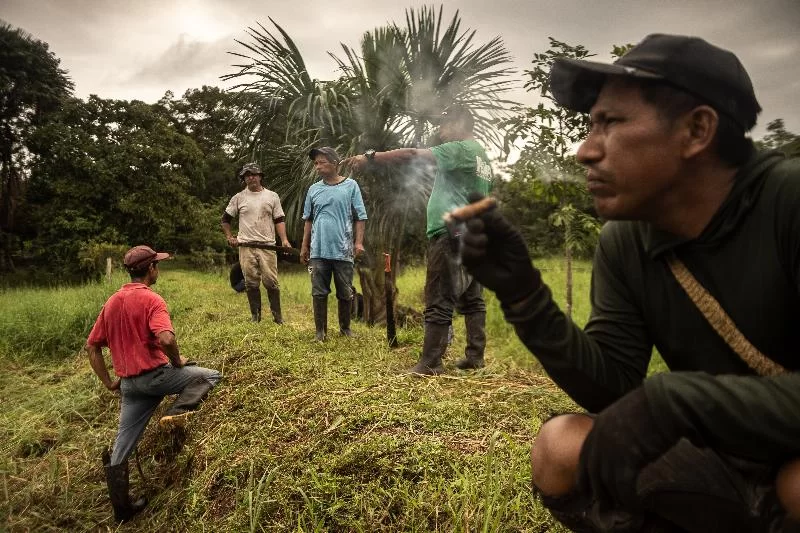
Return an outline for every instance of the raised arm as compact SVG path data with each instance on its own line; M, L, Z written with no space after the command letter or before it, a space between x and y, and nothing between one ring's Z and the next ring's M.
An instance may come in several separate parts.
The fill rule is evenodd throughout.
M533 266L523 237L495 208L468 221L462 252L465 266L483 286L495 292L508 322L512 324L521 341L539 360L552 379L575 401L590 411L597 412L640 384L644 378L651 353L652 345L634 307L626 302L623 284L618 282L610 268L605 269L595 260L592 300L593 316L585 332L558 308L549 289L542 281L539 271ZM602 287L603 299L597 297L598 287ZM602 310L615 309L613 313Z
M422 160L431 163L437 162L432 151L428 149L406 148L392 150L381 152L376 152L369 158L365 155L357 155L344 159L340 164L345 168L350 168L355 171L361 171L370 163L385 165L400 164L406 164L416 160Z

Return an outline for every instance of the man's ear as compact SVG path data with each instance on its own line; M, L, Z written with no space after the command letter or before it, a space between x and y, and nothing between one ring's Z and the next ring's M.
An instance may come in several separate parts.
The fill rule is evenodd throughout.
M683 150L683 156L688 159L697 155L712 146L715 138L719 122L719 117L717 111L706 105L702 105L695 108L684 116L683 122L682 126L685 128L686 134Z

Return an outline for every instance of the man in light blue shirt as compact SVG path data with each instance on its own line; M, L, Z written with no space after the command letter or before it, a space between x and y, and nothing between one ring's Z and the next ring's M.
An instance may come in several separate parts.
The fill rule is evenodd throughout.
M309 155L321 179L310 187L306 196L303 213L304 233L301 249L301 260L311 267L313 308L317 341L323 341L327 334L327 298L330 293L330 282L333 277L338 303L338 318L341 335L352 336L350 328L353 270L354 259L364 252L363 241L365 223L367 216L359 186L354 180L338 174L339 156L333 148L323 147L310 150Z

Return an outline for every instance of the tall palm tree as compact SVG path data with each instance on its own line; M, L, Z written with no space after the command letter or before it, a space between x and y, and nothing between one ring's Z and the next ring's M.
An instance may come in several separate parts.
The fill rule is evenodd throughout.
M446 107L456 102L466 104L476 111L476 137L501 148L503 136L497 131L496 123L513 103L502 97L512 86L510 56L499 37L481 45L476 44L475 31L462 30L458 11L444 27L442 9L427 8L406 10L405 26L392 24L364 33L358 50L342 45L343 57L330 54L343 74L337 80L321 81L310 78L301 54L289 36L273 20L277 35L260 26L248 30L254 42L243 45L250 53L236 55L249 61L225 79L247 79L236 86L248 104L244 105L239 133L247 138L251 155L260 155L271 186L289 206L286 217L299 226L299 213L306 189L316 178L306 154L311 146L324 144L336 147L342 155L360 153L367 149L386 150L408 146L424 146L432 140L433 120ZM358 178L369 213L366 239L374 268L359 270L365 298L365 313L370 322L379 322L384 318L382 252L391 251L395 268L404 236L411 224L424 232L424 209L433 178L432 169L411 166L399 169L379 169Z
M321 81L310 77L301 53L289 35L270 18L277 32L271 32L259 23L256 28L250 27L247 32L253 40L249 43L236 41L246 49L245 53L229 52L247 62L234 65L239 71L223 76L222 80L238 80L231 90L238 93L240 110L237 117L236 133L245 141L246 151L241 158L261 161L270 188L276 191L281 197L291 233L297 236L305 192L316 179L307 156L310 149L324 140L336 144L335 140L349 130L350 102L354 94L347 79Z

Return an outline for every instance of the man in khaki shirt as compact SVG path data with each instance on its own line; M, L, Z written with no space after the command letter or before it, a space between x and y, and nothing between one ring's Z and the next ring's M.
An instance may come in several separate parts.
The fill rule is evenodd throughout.
M276 245L276 233L281 241L281 246L290 247L286 233L284 212L278 194L262 186L261 182L263 174L259 166L253 162L244 166L238 174L247 187L231 198L222 217L222 228L230 246L239 248L239 260L245 279L245 287L253 322L261 322L261 297L259 288L261 283L265 286L274 322L278 324L283 324L281 311L277 264L277 255L275 251L243 246L250 243ZM231 222L236 216L239 220L238 236L233 236L231 230Z

